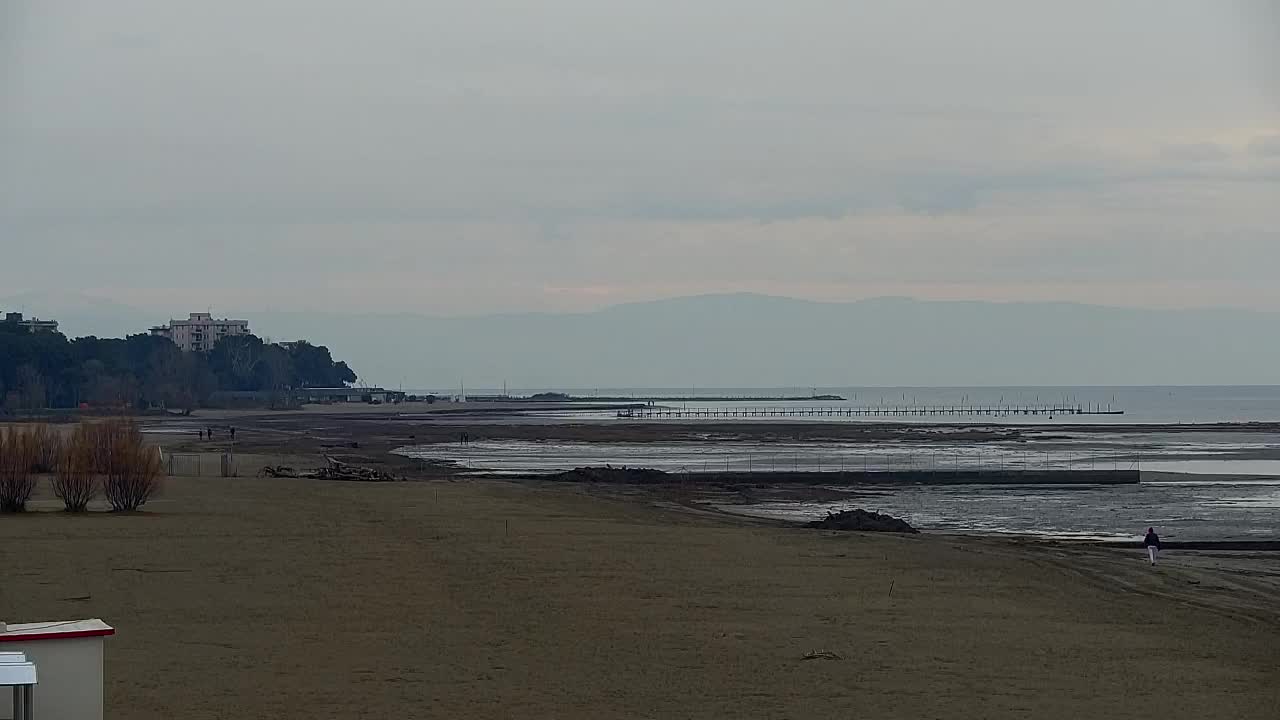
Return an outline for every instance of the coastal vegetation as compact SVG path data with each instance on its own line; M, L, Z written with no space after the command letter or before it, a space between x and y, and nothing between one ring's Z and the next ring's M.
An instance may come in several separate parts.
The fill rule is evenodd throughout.
M0 327L0 410L12 411L89 406L117 410L157 407L188 410L206 405L217 392L279 393L293 388L341 386L356 381L356 375L344 362L334 361L328 348L302 341L284 344L267 342L251 334L224 338L208 353L184 352L166 338L140 334L119 338L100 338L92 336L69 339L60 333L36 333Z

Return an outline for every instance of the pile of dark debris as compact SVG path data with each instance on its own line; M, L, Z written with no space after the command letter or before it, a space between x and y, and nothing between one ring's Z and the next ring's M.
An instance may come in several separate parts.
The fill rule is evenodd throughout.
M305 470L300 470L284 465L263 467L259 474L264 477L279 478L302 478L328 480L372 482L386 482L401 481L406 478L383 471L342 462L331 457L326 457L328 467Z
M806 527L818 529L846 531L889 532L914 534L919 532L904 520L885 514L858 509L835 513L830 513L823 519L807 523Z

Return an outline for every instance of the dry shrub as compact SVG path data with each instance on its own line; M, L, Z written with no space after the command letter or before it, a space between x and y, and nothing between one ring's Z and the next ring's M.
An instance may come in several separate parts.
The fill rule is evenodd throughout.
M35 443L34 433L29 429L11 428L0 430L0 512L8 513L23 512L36 484L36 476L33 470L39 451Z
M67 512L84 512L89 504L99 493L98 470L96 466L97 452L97 433L92 425L83 424L76 428L67 442L62 444L62 450L56 468L53 484L54 494L63 501Z
M61 459L63 442L61 435L45 424L38 424L29 428L28 434L34 447L34 456L32 466L32 471L37 474L50 474L55 472Z
M113 511L134 511L143 505L159 488L163 473L161 460L157 449L145 445L141 432L135 423L125 420L114 420L94 425L94 465L101 475L103 491Z

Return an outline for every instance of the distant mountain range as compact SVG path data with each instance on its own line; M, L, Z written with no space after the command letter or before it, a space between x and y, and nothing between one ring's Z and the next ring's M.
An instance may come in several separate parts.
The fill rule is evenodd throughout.
M361 314L242 312L258 335L279 340L303 338L328 346L367 382L416 388L500 388L504 381L514 388L723 387L831 387L854 386L1280 384L1280 314L1237 310L1144 310L1062 303L934 302L889 297L839 304L748 294L698 296L620 305L593 312L569 314L533 313L444 318L413 314ZM0 310L19 310L60 321L66 334L114 335L139 332L168 318L88 296L60 294L28 295L0 300Z

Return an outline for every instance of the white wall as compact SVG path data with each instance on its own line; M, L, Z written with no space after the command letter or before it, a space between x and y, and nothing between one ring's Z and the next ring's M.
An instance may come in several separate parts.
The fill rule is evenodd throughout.
M103 637L79 638L4 642L1 649L27 653L27 659L37 665L38 681L34 695L34 716L39 720L101 720L103 716ZM12 720L12 703L4 690L0 688L0 720Z

